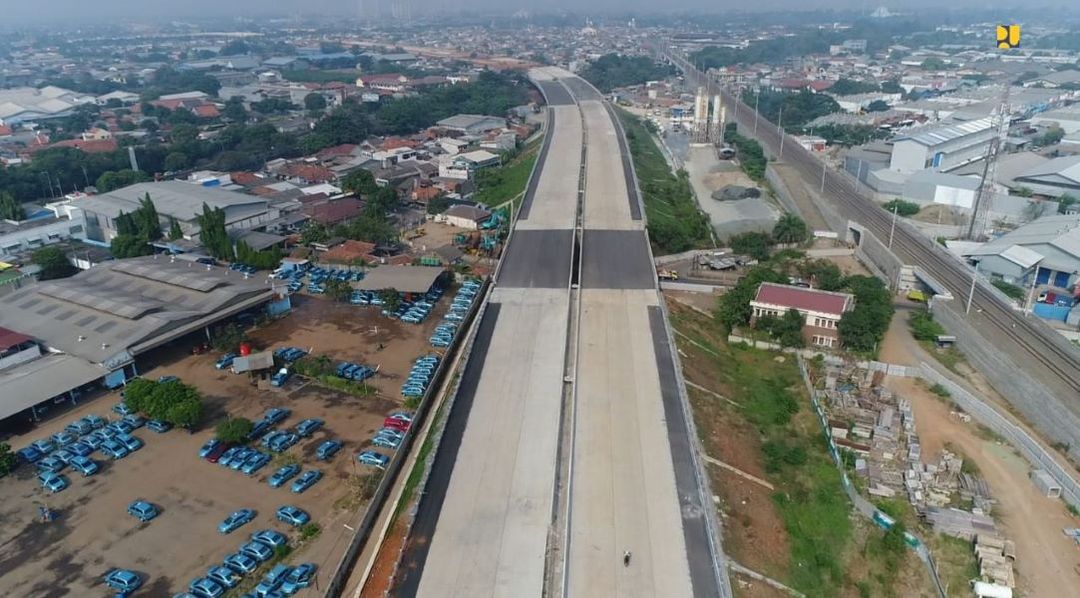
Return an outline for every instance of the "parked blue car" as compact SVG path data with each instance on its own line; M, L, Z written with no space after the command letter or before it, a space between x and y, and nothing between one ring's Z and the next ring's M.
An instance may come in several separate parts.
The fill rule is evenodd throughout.
M292 568L279 563L269 572L264 577L255 589L256 596L263 597L279 588Z
M327 461L331 459L342 447L343 445L340 441L331 439L325 441L319 445L316 451L316 456L318 460Z
M146 522L151 520L158 516L159 510L152 504L144 500L139 499L128 505L127 512L136 518L141 522Z
M94 460L84 456L75 456L70 463L72 469L81 473L85 477L91 476L99 471L99 465Z
M314 577L317 567L314 563L304 563L295 567L287 574L280 589L287 595L292 595L301 589L306 588L310 585Z
M317 418L310 418L304 420L297 425L296 430L297 434L302 437L309 437L316 431L324 425L324 420Z
M284 505L278 509L276 515L278 520L295 527L300 527L310 521L310 515L305 511L297 507L289 505Z
M237 552L228 556L224 560L224 565L240 574L245 575L253 573L258 568L259 562L245 554Z
M232 365L233 362L238 355L234 353L230 352L225 354L221 357L215 362L215 368L219 370L225 369Z
M292 483L291 490L294 493L302 493L312 486L321 479L322 473L317 470L310 470L305 472Z
M268 482L271 487L278 488L285 484L289 480L297 475L301 470L300 466L295 464L290 464L280 468L271 475Z
M256 518L256 512L251 509L244 508L234 512L224 519L219 525L219 532L223 534L228 534Z
M132 571L123 569L113 569L106 574L104 581L108 587L124 594L130 594L142 586L142 578L136 573Z

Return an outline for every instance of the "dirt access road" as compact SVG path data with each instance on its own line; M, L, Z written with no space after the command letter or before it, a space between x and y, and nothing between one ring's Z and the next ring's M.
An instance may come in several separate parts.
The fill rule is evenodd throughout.
M1059 596L1064 583L1080 584L1080 551L1075 543L1062 533L1063 528L1080 526L1078 521L1069 515L1061 501L1042 496L1028 478L1030 465L1010 447L989 439L978 431L975 423L964 423L949 414L953 407L931 393L920 380L888 377L885 386L911 401L923 452L927 459L934 459L948 442L975 464L988 484L997 502L993 515L1004 535L1015 542L1017 555L1015 566L1019 587L1027 596ZM881 360L915 366L921 361L934 362L913 339L907 329L906 310L898 310L883 345Z

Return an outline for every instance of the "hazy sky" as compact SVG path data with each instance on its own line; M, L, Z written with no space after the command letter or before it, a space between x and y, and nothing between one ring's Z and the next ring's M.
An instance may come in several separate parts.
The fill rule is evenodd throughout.
M357 14L362 5L369 11L378 1L388 13L393 0L28 0L0 0L0 11L5 21L64 21L140 20L149 17L156 18L229 15L298 14L303 16ZM893 9L910 10L917 7L942 6L941 0L756 0L750 3L743 0L668 0L658 3L652 0L490 0L398 0L410 4L412 14L416 15L429 8L463 7L503 13L519 8L548 11L565 8L579 13L639 10L645 12L686 9L719 12L729 9L742 11L751 10L791 9L806 10L829 8L868 9L883 5ZM970 6L979 8L1021 6L1030 10L1032 5L1049 6L1078 6L1080 0L1037 0L1031 3L1020 0L954 0L945 4L951 7Z

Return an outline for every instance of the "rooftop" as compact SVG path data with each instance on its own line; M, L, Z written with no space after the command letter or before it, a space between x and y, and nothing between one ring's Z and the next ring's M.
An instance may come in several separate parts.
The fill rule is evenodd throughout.
M1055 215L1037 219L981 246L966 254L972 256L999 255L1011 261L1025 258L1012 247L1017 246L1023 247L1042 245L1048 245L1076 260L1080 260L1080 215ZM1031 253L1042 255L1037 249Z
M72 204L86 210L115 218L122 211L129 213L139 208L139 203L144 196L149 194L158 212L163 215L174 217L182 221L190 221L195 219L197 215L202 213L204 203L211 207L224 209L234 206L252 204L266 204L266 199L237 192L222 190L181 181L162 181L156 182L138 183L102 194L77 200Z
M988 117L966 122L946 125L933 125L914 130L913 132L896 138L895 142L910 140L928 146L933 146L988 130L993 127L993 119Z
M438 278L443 274L444 270L438 267L402 265L384 265L373 269L368 272L364 279L353 285L356 289L376 291L391 288L406 293L424 293L431 289Z
M761 283L753 302L796 309L802 311L811 311L839 316L853 307L854 297L847 293L831 292L773 283Z
M0 299L0 326L14 328L53 349L79 357L88 362L115 366L129 360L131 356L240 310L270 299L270 288L263 278L245 278L239 273L180 260L146 257L101 263L70 278L28 285Z

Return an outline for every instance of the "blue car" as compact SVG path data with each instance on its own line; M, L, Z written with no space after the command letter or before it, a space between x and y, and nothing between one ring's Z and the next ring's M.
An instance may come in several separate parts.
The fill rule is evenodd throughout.
M240 470L246 475L253 475L272 460L270 457L264 453L256 452L256 454L250 457L243 465Z
M331 439L323 442L319 445L316 451L316 456L318 460L325 461L329 460L343 447L343 443L337 440Z
M141 522L146 522L151 520L158 516L159 510L152 504L144 500L139 499L128 505L127 512Z
M225 590L220 584L213 580L206 578L199 578L192 581L188 588L190 592L201 598L219 598L224 594Z
M66 450L67 450L75 456L86 457L94 452L95 448L81 440L68 446Z
M401 438L385 435L376 435L372 440L372 445L374 446L391 449L396 449L400 446Z
M260 597L264 597L278 589L283 583L285 579L291 570L288 566L279 563L269 572L264 577L255 589L256 596Z
M80 439L79 444L83 444L89 447L93 450L99 449L101 445L107 438L95 432L85 436Z
M291 414L291 409L276 407L268 410L263 417L263 421L269 422L273 425L279 423L285 419Z
M37 464L38 469L42 471L58 473L66 467L66 463L62 460L52 455L38 461Z
M91 414L84 417L83 421L87 422L91 427L93 429L99 429L103 427L107 423L105 419L99 416Z
M302 437L310 437L313 433L324 425L324 420L317 418L310 418L304 420L297 425L296 430L298 435Z
M40 439L31 443L31 446L43 454L47 454L52 452L56 447L52 441L48 439Z
M243 575L247 575L256 571L259 565L258 561L247 555L239 552L227 556L224 560L224 565L237 572Z
M149 420L146 424L146 428L156 433L164 433L169 431L173 426L167 422L159 420Z
M123 569L113 569L106 574L104 581L108 587L124 594L130 594L142 586L142 578L136 573L132 571Z
M238 573L230 568L225 566L218 565L210 568L207 572L206 578L213 580L223 587L230 589L236 586L242 580L242 576Z
M280 468L271 475L268 482L271 487L278 488L285 484L290 479L296 476L301 470L300 466L295 464L291 464Z
M69 486L69 482L65 476L61 474L53 472L43 472L37 476L43 488L51 494L57 493L65 489Z
M141 427L146 424L146 419L136 414L131 414L123 417L121 420L131 426L132 430L137 429Z
M128 415L134 412L122 401L112 406L112 411L120 415Z
M297 566L287 574L281 587L282 592L288 595L292 595L301 589L306 588L310 585L314 577L317 567L314 563L304 563Z
M368 450L362 452L357 456L357 460L362 464L371 465L380 469L384 469L389 464L390 458L377 452Z
M251 541L241 546L240 552L249 556L260 562L264 562L270 559L273 555L272 549L268 546L258 541Z
M322 473L317 470L309 470L296 479L292 484L291 491L298 494L305 491L321 479Z
M144 446L144 444L139 438L128 435L117 436L115 441L120 443L127 449L129 453L135 452Z
M116 440L108 440L102 444L100 449L103 454L108 457L115 460L123 458L128 455L130 451L126 447L125 445Z
M16 452L16 454L21 460L28 463L34 463L46 456L40 451L32 446L28 446Z
M91 476L99 471L99 465L94 460L84 456L77 456L72 459L70 465L73 470L80 472L85 477Z
M57 459L65 464L69 464L72 458L77 455L66 449L61 449L54 452L51 456Z
M218 359L215 363L215 369L222 370L229 367L233 362L237 356L236 353L227 353Z
M250 539L270 547L271 548L275 548L286 545L288 541L286 536L280 532L268 529L264 529L251 534Z
M52 435L51 440L58 446L63 447L76 441L77 437L76 435L66 431L64 432L60 432Z
M276 513L277 519L287 524L297 527L303 526L310 521L310 515L305 511L297 507L289 505L284 505L278 509Z
M228 534L249 522L255 518L256 514L254 510L245 508L232 513L224 520L219 525L219 532L223 534Z

